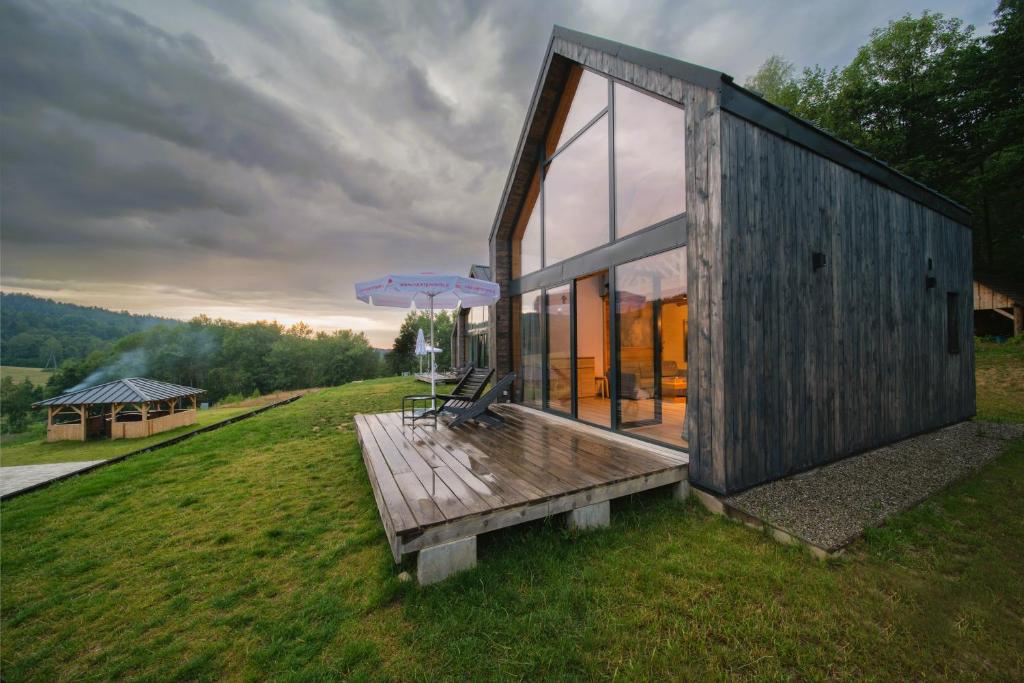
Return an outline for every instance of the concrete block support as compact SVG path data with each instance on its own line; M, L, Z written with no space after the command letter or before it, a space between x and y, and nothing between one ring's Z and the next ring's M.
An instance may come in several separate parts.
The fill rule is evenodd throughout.
M678 501L685 502L690 495L691 491L689 482L687 480L683 480L673 485L672 490L673 498Z
M605 501L600 503L579 508L572 510L566 514L566 524L568 528L581 531L590 529L606 527L610 525L610 501Z
M459 572L473 568L477 563L477 538L473 537L452 541L420 550L417 559L417 580L420 585L428 585L439 582Z

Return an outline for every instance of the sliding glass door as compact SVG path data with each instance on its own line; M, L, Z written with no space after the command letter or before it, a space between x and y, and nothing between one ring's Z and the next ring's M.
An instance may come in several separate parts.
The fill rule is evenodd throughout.
M549 288L527 292L518 299L521 403L578 418L589 423L678 448L687 447L686 418L689 361L686 247L681 247L626 263Z
M581 420L606 427L611 427L610 364L610 310L608 298L608 275L607 270L575 280L576 336L577 415Z
M572 302L570 284L546 290L547 332L547 397L549 410L572 414L572 351L571 336Z
M685 425L688 369L686 251L683 247L615 267L616 320L618 332L617 421L619 430L678 447L686 447Z

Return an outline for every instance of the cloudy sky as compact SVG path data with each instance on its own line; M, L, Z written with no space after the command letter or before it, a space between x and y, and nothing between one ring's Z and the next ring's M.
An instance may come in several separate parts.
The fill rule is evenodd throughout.
M352 283L388 272L467 272L470 263L486 262L488 233L552 27L555 23L727 71L741 81L773 52L800 64L846 64L874 27L925 8L960 17L987 33L995 0L720 1L540 2L232 2L103 2L0 0L0 286L66 301L185 318L201 313L238 320L306 321L317 327L362 329L377 346L389 346L404 312L369 308L354 299Z

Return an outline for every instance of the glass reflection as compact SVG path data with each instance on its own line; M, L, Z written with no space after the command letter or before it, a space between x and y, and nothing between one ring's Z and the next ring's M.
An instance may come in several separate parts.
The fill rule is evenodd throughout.
M543 365L541 326L541 294L539 290L523 294L519 299L519 341L520 353L519 386L520 400L523 404L538 407L542 407L542 379Z
M683 109L666 103L625 86L614 84L615 134L616 236L620 238L683 212L685 208L685 118Z
M571 325L571 298L569 284L547 290L547 294L548 374L548 408L567 413L571 412L571 398L572 380L570 323Z
M608 276L607 270L596 274L576 280L575 306L576 310L577 399L578 417L583 420L604 426L610 426L611 406L608 377L610 364L609 308L607 288Z
M520 217L520 222L515 233L516 238L513 243L518 245L518 251L514 252L513 271L513 277L517 277L539 270L541 266L541 235L539 199L539 173L535 173L528 190Z
M618 411L621 431L637 434L678 447L685 447L687 442L685 422L688 378L686 247L677 249L616 267L616 311L619 334Z
M575 65L571 72L547 137L546 155L550 157L560 147L596 116L607 106L608 94L608 83L606 79Z
M592 126L549 163L544 180L544 227L545 265L550 265L608 242L609 232L609 203L608 128L606 115Z

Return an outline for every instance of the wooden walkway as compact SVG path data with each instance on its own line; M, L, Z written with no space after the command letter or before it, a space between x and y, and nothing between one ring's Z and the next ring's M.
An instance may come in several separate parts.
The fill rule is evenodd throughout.
M504 403L495 409L507 420L504 426L493 428L471 425L450 429L439 422L436 431L432 425L403 426L399 413L357 415L355 419L365 464L395 561L399 562L404 554L482 533L600 503L634 493L687 480L688 455L523 407Z

